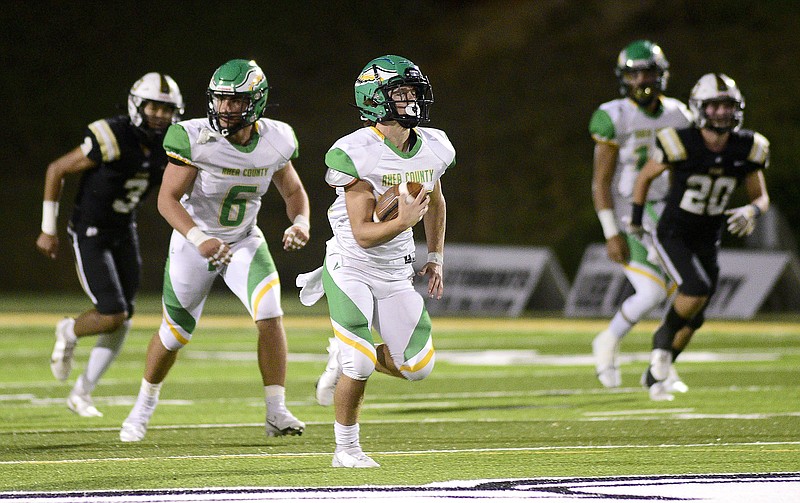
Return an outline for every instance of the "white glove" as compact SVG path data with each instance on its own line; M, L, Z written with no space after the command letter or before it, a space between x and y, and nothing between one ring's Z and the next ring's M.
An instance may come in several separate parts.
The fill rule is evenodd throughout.
M728 231L732 234L738 237L742 237L750 235L755 228L756 222L756 218L760 215L760 210L753 204L748 205L727 210L724 213L729 216L727 220L728 227Z

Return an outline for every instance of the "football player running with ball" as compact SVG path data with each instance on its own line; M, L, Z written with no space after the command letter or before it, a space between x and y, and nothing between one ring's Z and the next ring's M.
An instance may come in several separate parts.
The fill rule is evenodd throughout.
M160 185L167 158L161 143L168 127L179 120L185 106L178 86L169 75L153 72L145 75L134 83L128 95L128 114L98 120L88 125L83 144L50 163L46 172L41 232L36 242L37 249L52 260L57 258L60 243L57 233L57 217L62 188L66 175L81 173L74 209L67 228L81 285L95 307L75 317L62 319L56 326L54 347L51 357L51 371L58 380L66 382L72 370L74 352L78 339L89 336L97 337L84 371L77 379L67 399L68 408L82 417L99 417L103 414L95 408L91 395L102 376L111 365L121 350L131 325L136 295L139 289L141 260L136 222L137 209L152 188Z
M614 388L622 385L618 357L620 340L647 314L666 299L670 291L669 281L655 260L648 257L651 247L648 235L644 239L623 232L630 218L630 201L636 176L654 149L656 132L665 127L681 128L691 125L691 116L685 105L677 100L663 95L667 85L669 64L659 46L647 40L638 40L631 43L620 52L616 68L622 98L605 103L595 111L590 121L589 130L596 143L594 149L592 190L593 202L605 237L608 258L624 267L625 275L635 290L634 294L625 299L607 327L594 338L592 345L598 379L604 387ZM666 176L654 181L646 199L645 230L654 230L662 209L668 183ZM686 391L673 369L671 379L677 390Z
M273 182L285 203L290 224L283 236L283 249L298 250L309 240L309 199L292 162L297 156L298 145L292 128L285 123L261 117L267 102L268 83L261 68L253 61L231 60L214 71L207 92L207 117L184 121L170 127L163 145L170 159L158 198L158 210L173 228L164 276L162 323L148 346L144 376L136 402L121 428L120 439L125 442L141 441L157 404L161 386L180 349L190 341L213 283L219 275L248 310L258 330L257 356L265 392L266 410L266 435L301 435L305 426L286 409L284 401L287 346L282 320L279 277L265 239L255 223L262 197Z
M654 244L666 270L678 286L678 291L668 312L654 335L650 366L645 375L651 400L670 400L674 398L665 382L672 363L689 343L689 338L679 338L675 335L689 328L695 330L703 324L708 299L715 291L719 274L718 255L723 225L735 236L747 236L754 230L757 217L768 209L769 200L763 172L769 165L769 141L759 133L742 129L744 99L735 82L724 74L709 73L701 77L691 92L689 103L694 116L695 127L679 129L667 128L658 133L657 149L652 159L644 166L635 183L632 208L631 233L643 233L646 194L653 181L665 172L670 171L672 180L666 202L666 206L653 237ZM750 204L726 211L734 191L739 184L743 185Z
M429 110L433 101L432 88L427 78L413 62L395 55L386 55L370 61L355 80L355 97L364 127L336 141L326 155L326 181L336 189L337 198L327 213L334 236L329 240L323 268L298 278L303 302L309 305L321 296L320 279L327 299L334 336L330 341L328 366L316 385L317 401L323 405L335 404L334 432L336 447L331 466L354 468L378 467L377 463L362 451L359 438L359 414L367 380L374 371L412 381L424 379L434 368L435 356L431 333L431 322L422 298L413 287L415 251L412 227L423 219L428 251L420 276L427 276L427 295L438 300L443 294L443 253L445 233L445 201L440 178L455 162L455 152L445 133L440 130L419 126L429 121ZM397 218L381 220L372 217L377 198L394 185L412 181L421 183L424 187L415 198L400 192ZM371 331L374 326L383 342L375 345Z

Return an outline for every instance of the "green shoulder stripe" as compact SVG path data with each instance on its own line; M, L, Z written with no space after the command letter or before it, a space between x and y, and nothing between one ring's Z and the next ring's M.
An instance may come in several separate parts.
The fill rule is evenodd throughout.
M191 152L191 148L188 134L184 127L179 124L169 126L163 142L164 150L169 154L175 154L175 156L188 163L192 161Z
M342 150L338 148L334 148L327 152L325 158L325 162L328 167L332 169L346 174L356 178L360 178L356 168L351 158Z
M591 135L595 140L602 141L610 141L615 139L616 134L615 127L611 118L608 113L601 109L597 109L593 114L590 120L589 129Z

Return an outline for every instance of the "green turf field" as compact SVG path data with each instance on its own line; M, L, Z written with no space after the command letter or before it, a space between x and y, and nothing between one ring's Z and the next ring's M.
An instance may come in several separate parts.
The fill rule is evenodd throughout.
M434 319L437 368L427 380L411 384L379 375L371 377L361 421L363 447L383 468L372 470L330 469L332 449L332 410L314 404L313 384L324 367L329 324L319 310L306 312L290 306L286 320L290 351L287 404L308 426L303 437L269 439L264 436L264 399L256 364L254 329L244 313L212 298L192 343L184 349L163 388L161 401L144 442L128 445L118 441L118 428L129 411L141 380L145 347L159 320L157 302L143 303L123 353L94 394L103 418L86 419L73 415L63 404L71 385L54 381L48 366L53 326L60 316L87 307L84 300L14 298L0 299L0 491L269 486L315 486L379 484L423 484L436 481L556 476L791 472L800 468L800 324L792 322L708 322L677 366L690 391L671 402L652 402L638 384L648 353L653 321L640 325L623 343L623 389L603 390L594 378L589 341L606 323L555 318L495 319ZM84 340L78 346L72 380L81 372L94 340Z

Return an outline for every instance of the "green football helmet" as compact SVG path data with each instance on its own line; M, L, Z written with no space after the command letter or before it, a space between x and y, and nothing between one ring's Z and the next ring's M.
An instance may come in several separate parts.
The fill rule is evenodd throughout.
M355 94L356 106L360 111L362 120L376 122L397 121L402 127L411 128L429 122L429 110L434 101L432 88L427 78L414 63L407 59L396 55L385 55L370 61L360 73L355 82ZM401 86L410 86L417 93L413 100L396 101L391 98L391 92ZM406 103L402 110L398 109L397 102Z
M266 78L261 68L253 60L235 59L227 62L218 68L211 78L207 92L208 117L211 127L225 136L230 135L255 122L261 117L266 106L269 86ZM223 100L232 100L239 106L234 106L235 111L220 111L220 106Z
M648 40L637 40L626 46L619 54L615 72L620 85L619 90L621 95L629 97L642 106L646 106L666 90L669 73L669 64L660 46ZM654 82L639 86L632 85L626 78L629 74L645 70L654 70L657 76Z

